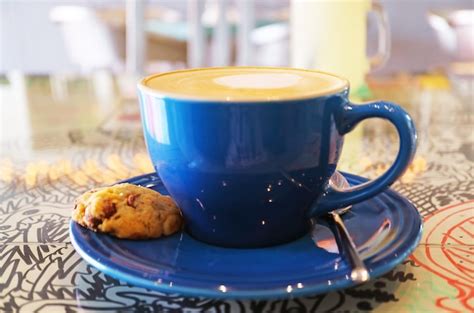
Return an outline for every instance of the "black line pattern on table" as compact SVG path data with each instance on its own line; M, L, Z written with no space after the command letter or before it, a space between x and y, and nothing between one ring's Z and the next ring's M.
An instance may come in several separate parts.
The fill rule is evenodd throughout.
M71 206L75 197L65 196L61 196L61 194L41 194L37 193L31 197L16 197L3 202L0 208L0 244L15 243L57 243L68 242L68 223L71 210Z
M190 311L241 312L277 311L282 312L309 312L338 310L343 311L347 308L356 308L360 311L371 310L381 303L399 301L394 291L399 283L409 283L417 278L409 271L414 266L408 263L405 270L398 268L383 277L363 286L329 294L296 299L271 301L227 301L198 298L184 298L178 295L168 295L134 287L105 275L84 263L68 243L68 224L72 201L79 193L74 184L67 185L62 181L56 186L44 186L30 190L22 195L18 193L13 197L1 203L0 227L0 310L26 312L55 310L59 308L63 311L74 310L79 306L84 309L95 310L106 308L110 311L142 310L172 312L185 308ZM417 203L425 198L429 199L430 208L440 207L436 197L440 194L456 197L463 197L465 191L472 187L472 182L461 182L456 184L429 186L414 184L398 184L397 189ZM140 184L156 183L154 176L147 176L141 179ZM418 200L415 195L424 195Z
M87 310L123 311L130 310L170 312L176 312L185 308L187 312L307 312L344 310L345 305L358 307L362 310L375 308L379 303L398 301L393 291L397 288L398 281L394 275L380 278L374 282L342 291L302 298L268 301L236 301L187 297L170 294L165 294L131 286L101 273L81 260L70 244L30 244L28 245L8 245L0 246L0 274L2 278L0 282L0 310L18 312L49 312L74 310L78 307Z
M73 196L77 191L66 196L60 187L43 186L22 195L17 195L3 202L0 218L0 300L0 310L24 312L43 311L73 311L79 306L84 309L91 310L125 311L132 310L175 312L184 308L190 312L208 311L213 312L257 312L261 311L300 312L339 310L355 306L361 310L369 310L384 302L396 302L396 296L394 292L399 281L390 276L384 277L363 286L344 291L310 297L286 300L268 301L229 301L200 298L184 298L178 295L168 295L135 287L107 276L83 262L69 243L68 232L68 224ZM140 180L140 184L146 185L157 181L156 176L145 176ZM74 188L66 188L70 191Z
M424 217L434 213L437 208L443 207L451 203L457 203L469 201L474 199L474 195L471 190L474 190L474 179L469 179L467 180L454 183L450 183L439 186L412 184L405 184L397 185L397 191L398 191L412 201L420 212L420 214Z
M412 273L416 266L413 262L408 261L382 277L361 286L338 292L295 299L267 301L230 301L200 298L184 298L178 295L169 295L134 287L105 275L82 261L69 243L68 232L68 221L74 197L94 185L92 178L83 186L66 176L53 182L46 180L37 188L28 187L23 181L15 180L9 183L0 183L0 311L12 312L74 312L79 307L84 311L140 311L179 312L184 309L188 312L319 312L327 311L346 312L352 311L370 311L381 303L398 301L397 292L398 285L416 283L416 276ZM430 157L427 170L410 183L398 183L393 187L414 202L424 217L446 203L456 203L472 199L474 186L472 162L466 162L467 154L456 152L460 148L459 139L447 133L442 141L430 142ZM66 149L74 165L82 165L87 158L95 160L106 168L106 157L113 153L119 155L127 166L132 167L130 159L134 153L144 151L142 133L113 132L101 129L98 139L87 132L78 131L74 135L82 139ZM53 144L55 140L43 138L42 145L50 149L57 149L58 154L64 149ZM12 154L21 153L20 144L12 143ZM373 147L385 147L376 142ZM141 184L151 183L145 180Z

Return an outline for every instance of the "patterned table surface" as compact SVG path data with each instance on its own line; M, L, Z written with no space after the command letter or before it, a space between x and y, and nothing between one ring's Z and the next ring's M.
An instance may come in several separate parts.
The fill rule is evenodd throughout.
M141 132L137 100L133 98L134 88L127 88L126 81L102 73L86 78L61 76L41 77L26 77L14 73L0 82L0 311L13 312L135 311L192 312L362 312L371 310L385 312L472 312L474 308L474 150L474 123L472 91L472 81L467 83L470 94L455 92L442 76L399 77L371 82L372 97L379 97L402 104L414 117L419 133L419 148L413 164L405 175L393 187L416 205L424 219L424 235L420 245L408 259L384 276L350 289L302 298L268 301L236 301L201 298L184 298L179 295L167 295L132 286L103 274L85 263L73 249L68 234L68 222L74 198L89 188L114 182L121 179L152 171L145 149ZM340 169L368 177L378 176L392 161L398 147L393 129L382 121L368 121L359 126L346 140Z

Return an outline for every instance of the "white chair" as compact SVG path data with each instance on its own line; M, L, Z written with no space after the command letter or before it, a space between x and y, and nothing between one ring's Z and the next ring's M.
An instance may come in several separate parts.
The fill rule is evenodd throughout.
M50 12L50 19L59 26L64 40L67 52L72 62L76 64L82 72L88 73L92 71L105 69L117 72L123 68L123 63L119 57L110 32L106 25L98 18L93 10L87 7L67 5L54 7Z
M255 25L255 3L252 1L236 1L235 8L231 6L229 0L217 0L213 1L197 0L188 0L188 23L189 27L188 42L188 58L187 62L189 67L201 67L210 65L217 66L222 66L231 65L232 61L231 55L232 48L230 29L232 22L237 22L238 31L236 40L237 48L236 63L239 65L249 65L255 62L253 59L253 48L251 34ZM210 54L207 50L207 39L205 35L205 26L210 26L213 28L212 49ZM235 10L238 16L238 21L229 21L227 18L228 13Z

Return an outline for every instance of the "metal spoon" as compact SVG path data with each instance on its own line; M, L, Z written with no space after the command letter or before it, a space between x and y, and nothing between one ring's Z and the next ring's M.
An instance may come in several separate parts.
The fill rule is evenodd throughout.
M328 213L328 217L334 222L333 233L338 237L336 241L342 243L339 248L344 250L345 254L347 255L352 266L351 277L352 281L359 283L365 282L370 279L369 273L358 252L356 247L343 222L342 218L339 216L350 210L351 206L334 210ZM343 175L336 171L331 178L330 183L334 188L341 189L350 188L349 184Z

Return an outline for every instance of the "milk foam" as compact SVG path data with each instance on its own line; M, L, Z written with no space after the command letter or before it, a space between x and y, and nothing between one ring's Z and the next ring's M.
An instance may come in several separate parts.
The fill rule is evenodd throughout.
M348 82L341 78L330 74L314 71L300 69L259 67L224 67L217 68L190 69L152 75L146 78L139 84L139 88L157 96L193 100L202 100L231 102L262 101L275 101L316 97L343 91L348 88Z
M214 79L213 81L217 84L230 88L237 88L260 89L276 89L294 86L303 78L299 75L283 73L276 73L268 74L262 73L264 74L243 74L223 76Z

